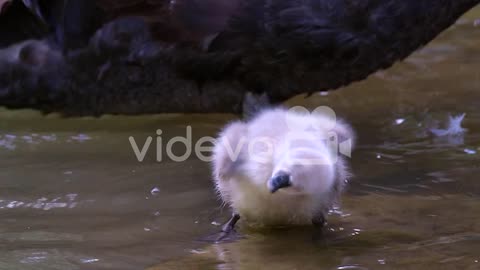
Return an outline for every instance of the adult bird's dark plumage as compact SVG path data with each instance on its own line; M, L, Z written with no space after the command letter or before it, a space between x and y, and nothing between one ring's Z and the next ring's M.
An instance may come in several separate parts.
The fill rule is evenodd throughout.
M427 43L452 24L464 13L477 4L480 0L251 0L169 0L151 1L145 0L129 1L99 0L93 7L103 10L102 20L107 21L126 16L140 16L147 22L146 26L152 34L148 40L134 46L127 46L130 51L114 56L119 58L101 81L97 80L98 69L108 60L92 45L102 35L88 35L87 39L93 38L84 49L71 49L65 60L69 68L57 74L62 78L53 77L55 72L34 75L44 80L59 80L49 85L55 89L43 89L39 92L35 84L12 83L19 80L10 68L0 68L0 76L10 76L10 81L0 81L0 106L37 108L47 112L58 111L68 114L98 114L109 113L132 114L166 112L240 112L246 92L266 94L272 103L281 102L298 94L332 90L364 78L377 70L387 68ZM114 30L116 39L111 44L130 43L140 31L129 31L125 26L129 18L110 23L104 33ZM89 33L81 27L92 27L81 19L73 29L79 33ZM65 40L61 46L69 43L69 30L63 30ZM83 9L84 17L90 16L94 9ZM19 73L24 76L34 72L27 69ZM47 93L48 97L37 97L38 93ZM78 12L78 9L66 10L62 12Z

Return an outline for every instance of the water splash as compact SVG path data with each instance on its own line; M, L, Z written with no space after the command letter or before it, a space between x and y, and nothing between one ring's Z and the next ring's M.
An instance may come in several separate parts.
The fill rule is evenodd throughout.
M475 150L466 148L465 150L464 148L464 151L466 154L473 155L477 153L477 151Z
M67 208L71 209L77 207L79 203L76 199L79 194L67 194L67 195L51 199L44 197L40 198L35 201L31 202L20 201L14 200L0 200L0 209L9 209L28 208L41 210L48 211L53 209L62 208Z
M16 136L8 134L7 134L3 136L0 135L0 148L4 148L8 150L15 150L16 148L15 142L16 138Z
M41 139L47 142L53 142L57 140L57 136L55 134L51 134L49 135L44 135L40 136Z
M154 196L158 196L160 192L160 189L158 187L154 187L151 191L151 194Z
M340 266L336 268L339 270L367 270L368 268L363 267L356 265L343 265L345 266Z
M35 133L30 134L19 134L15 135L9 134L0 134L0 149L4 149L12 151L24 145L38 145L44 143L51 143L59 141L64 141L70 143L74 142L77 143L83 143L89 141L93 139L92 137L86 134L79 134L70 136L66 138L59 137L55 134L47 134L43 135Z
M83 134L77 134L79 135L71 136L71 140L79 142L84 142L92 139L89 135Z
M397 119L396 118L395 123L396 125L400 125L404 123L405 121L405 119L401 118Z
M20 260L20 263L27 264L36 264L47 260L48 258L48 253L46 252L34 252L29 256Z
M85 264L96 263L94 262L98 262L101 260L94 258L89 258L87 259L81 259L81 262Z

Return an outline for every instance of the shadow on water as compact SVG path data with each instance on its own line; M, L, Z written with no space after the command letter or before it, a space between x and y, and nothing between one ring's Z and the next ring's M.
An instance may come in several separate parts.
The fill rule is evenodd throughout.
M204 136L214 136L223 125L235 117L222 115L170 115L135 117L114 117L63 119L54 115L44 116L28 111L0 111L0 269L140 269L150 266L157 269L480 269L480 184L478 180L480 155L480 70L479 29L473 26L473 21L480 12L476 9L438 39L391 69L371 76L368 80L325 95L316 94L309 98L298 97L290 101L288 105L301 105L311 108L321 105L331 106L339 116L347 120L357 129L359 145L351 160L354 174L340 210L333 212L322 238L314 237L316 233L311 227L259 232L240 230L245 238L231 243L214 244L197 241L202 237L218 231L222 222L228 219L228 209L222 209L212 188L209 164L192 157L183 162L175 162L164 157L167 140L175 136L186 136L186 126L192 125L192 141ZM449 116L467 113L463 125L468 131L460 136L436 138L428 131L444 127ZM147 137L152 136L154 140L143 162L137 162L128 139L131 135L141 148ZM173 151L179 155L186 150L177 144ZM157 142L162 154L162 162L157 162ZM157 128L162 130L161 136L156 135Z

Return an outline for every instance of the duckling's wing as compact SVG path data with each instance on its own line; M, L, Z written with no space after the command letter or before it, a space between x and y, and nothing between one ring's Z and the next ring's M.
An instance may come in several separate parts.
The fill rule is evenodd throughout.
M243 122L239 121L235 121L226 126L215 143L213 154L213 169L215 180L225 181L235 174L243 162L242 152L246 142L247 136L247 125Z

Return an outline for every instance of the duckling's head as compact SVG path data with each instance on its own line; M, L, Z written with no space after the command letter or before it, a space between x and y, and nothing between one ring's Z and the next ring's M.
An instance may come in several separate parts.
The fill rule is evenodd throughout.
M335 171L334 160L327 154L328 150L322 151L318 149L298 148L300 149L293 149L287 153L285 153L283 157L274 169L272 176L267 182L267 188L272 193L280 192L290 194L318 195L328 193L334 184L335 180Z

